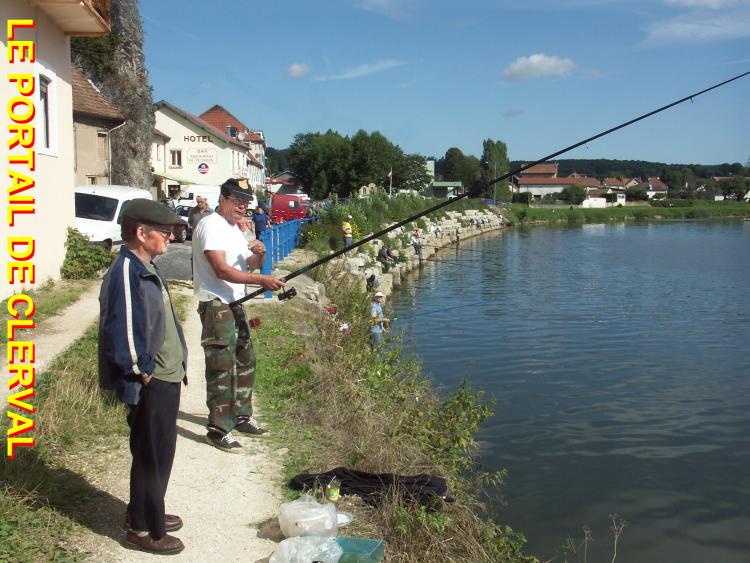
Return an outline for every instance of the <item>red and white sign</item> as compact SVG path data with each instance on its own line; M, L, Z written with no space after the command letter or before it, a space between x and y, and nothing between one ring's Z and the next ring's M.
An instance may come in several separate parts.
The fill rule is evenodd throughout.
M207 163L203 162L198 165L197 169L200 174L205 174L209 171L209 167Z

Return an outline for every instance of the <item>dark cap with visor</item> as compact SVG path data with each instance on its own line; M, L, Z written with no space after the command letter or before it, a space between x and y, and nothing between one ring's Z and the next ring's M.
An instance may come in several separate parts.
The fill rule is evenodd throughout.
M230 178L221 185L221 195L225 197L235 197L244 201L249 202L253 200L253 192L248 185L246 180L239 180L232 178Z

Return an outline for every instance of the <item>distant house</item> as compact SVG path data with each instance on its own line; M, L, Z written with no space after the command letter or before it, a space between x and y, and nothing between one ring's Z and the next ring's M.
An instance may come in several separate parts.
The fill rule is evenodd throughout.
M627 179L613 178L609 177L602 180L602 187L616 191L624 191L626 188L626 184L631 180Z
M72 67L71 72L75 158L75 185L102 184L111 184L110 170L111 166L111 158L109 133L125 123L124 118L117 108L102 95L92 82L85 78L78 68Z
M426 189L425 194L432 197L439 198L447 198L456 196L463 193L463 184L459 181L446 181L438 182L434 182Z
M590 178L578 174L563 178L557 177L533 177L529 178L524 176L514 179L512 186L512 190L517 193L531 193L534 199L540 199L549 194L562 192L566 187L575 185L584 187L588 189L595 188L602 186L597 178Z
M668 192L668 186L662 182L659 177L649 177L645 183L648 185L647 189L647 193L649 200L655 197L659 198L666 197Z
M521 172L519 176L529 178L556 178L558 175L558 163L540 163L542 164L537 164Z
M628 180L624 183L624 187L627 191L627 189L638 185L643 183L643 182L640 177L635 177Z
M252 130L224 108L217 104L198 116L213 127L244 144L249 148L250 164L248 181L253 188L259 190L264 188L266 181L266 141L262 130Z
M265 184L267 193L271 195L276 193L283 194L300 194L304 193L302 187L295 176L289 171L283 171L266 179Z

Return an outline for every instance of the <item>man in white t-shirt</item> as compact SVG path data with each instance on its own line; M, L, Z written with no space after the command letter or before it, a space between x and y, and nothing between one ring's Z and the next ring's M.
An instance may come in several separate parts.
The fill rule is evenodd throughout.
M250 329L242 305L229 306L245 295L245 284L255 284L272 291L281 289L285 282L273 276L251 273L262 265L265 255L264 244L257 240L248 242L237 224L243 219L252 196L252 190L242 187L236 180L230 179L222 185L217 212L202 218L193 234L193 273L195 298L199 301L198 311L203 325L201 340L205 355L208 419L206 442L226 452L239 453L242 447L232 434L233 431L250 435L261 435L268 432L258 426L252 412L252 390L254 385L256 361L250 336Z

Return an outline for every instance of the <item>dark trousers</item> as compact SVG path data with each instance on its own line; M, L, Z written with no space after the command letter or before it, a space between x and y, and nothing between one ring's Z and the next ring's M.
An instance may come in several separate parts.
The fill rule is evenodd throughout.
M180 383L165 382L154 378L142 388L138 406L131 405L127 419L130 430L130 447L132 458L130 481L130 501L128 508L131 529L138 531L149 531L154 540L165 536L165 509L164 500L170 476L175 453L176 441L176 420L179 407L180 393Z

